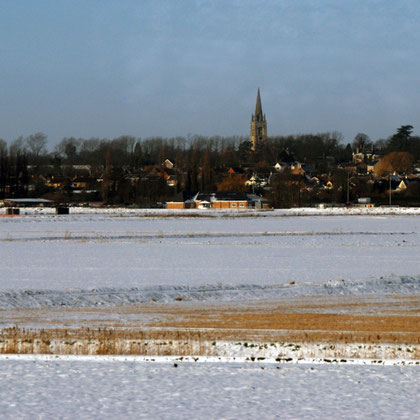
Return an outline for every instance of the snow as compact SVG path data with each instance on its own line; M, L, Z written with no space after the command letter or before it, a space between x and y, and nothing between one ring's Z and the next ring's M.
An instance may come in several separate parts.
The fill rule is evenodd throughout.
M260 363L198 363L186 362L146 363L129 357L125 361L115 358L55 358L12 358L0 362L0 404L1 415L6 418L161 418L203 418L210 419L227 418L321 418L330 419L379 418L383 419L404 418L417 418L420 413L418 402L420 387L419 367L409 366L378 366L299 364L292 365Z
M317 295L418 294L420 290L420 224L417 216L326 216L283 217L269 211L264 217L139 217L128 214L76 214L68 216L40 215L0 219L0 259L7 263L0 265L0 308L65 306L112 306L121 304L157 301L168 302L180 297L188 301L209 301L270 300L284 297Z
M193 286L162 286L138 288L117 288L109 287L86 289L66 289L62 290L44 289L29 289L0 291L0 308L43 308L59 306L84 308L94 306L109 307L124 304L159 302L165 303L173 302L177 299L186 302L204 301L212 303L217 302L230 302L250 300L257 301L271 301L280 299L313 296L333 296L340 295L353 296L374 295L378 297L382 295L384 300L388 294L405 295L420 294L420 276L392 276L390 277L360 281L328 281L320 285L307 284L295 285L286 284L274 285L243 284L237 285L222 285L224 284Z
M116 305L154 301L171 302L180 297L189 302L224 302L263 301L313 296L374 296L385 301L391 296L411 296L420 294L420 209L299 209L268 212L160 211L152 210L71 208L71 215L55 216L52 209L22 209L23 217L0 217L0 309L43 308L48 314L55 307L112 307ZM314 358L322 342L295 350L279 343L263 351L266 360L250 364L253 348L235 343L217 342L225 356L221 358L177 358L115 357L0 356L0 413L4 418L199 418L384 418L416 418L420 416L418 397L420 390L419 366L408 366L412 348L404 345L397 357L408 359L385 359L395 350L392 345L379 344L368 348L383 360L352 359L352 352L360 351L359 347L346 346L349 358L344 365L333 359L328 362ZM280 352L294 364L275 363L275 355Z

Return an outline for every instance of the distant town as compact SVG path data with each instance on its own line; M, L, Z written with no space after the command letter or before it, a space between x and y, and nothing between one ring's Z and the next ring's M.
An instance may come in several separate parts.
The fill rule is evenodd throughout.
M366 133L358 133L351 143L345 144L340 133L332 132L286 136L268 136L266 116L263 112L260 91L258 90L255 110L251 117L249 137L205 137L197 135L187 137L138 139L132 136L123 136L113 139L98 139L64 138L51 152L47 152L47 135L36 133L25 138L21 137L8 144L0 138L0 201L5 205L36 202L70 205L99 206L119 205L148 208L164 207L177 209L188 208L229 208L233 209L258 208L264 209L322 205L355 205L364 206L385 205L420 206L420 137L413 135L412 125L400 125L388 138L372 141Z

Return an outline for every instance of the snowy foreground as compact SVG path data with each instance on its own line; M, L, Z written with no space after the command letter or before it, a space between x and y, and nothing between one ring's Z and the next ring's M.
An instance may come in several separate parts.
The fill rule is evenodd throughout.
M178 298L189 301L206 301L271 300L280 297L322 295L375 295L420 293L420 218L415 215L283 217L275 212L263 213L261 217L233 217L224 215L207 217L165 217L166 212L160 216L145 217L125 213L77 214L67 216L41 215L35 214L17 218L0 218L0 253L2 263L0 269L0 308L68 306L107 306L151 302L171 302Z
M183 362L145 363L134 360L118 361L108 358L54 360L37 357L6 360L0 359L0 410L2 418L149 418L203 418L207 419L234 418L276 418L353 419L357 418L404 419L418 418L420 414L418 399L420 392L420 377L418 368L407 366L332 366L312 364L297 364L293 365L229 363L224 364Z
M235 303L317 296L373 297L381 299L418 296L420 292L420 209L392 209L358 210L362 215L355 216L345 209L327 210L302 209L288 212L244 213L239 218L230 213L200 213L201 217L186 217L188 213L123 211L113 210L97 213L89 209L72 210L70 216L55 216L44 210L28 209L24 217L0 218L0 309L3 315L31 308L49 316L49 311L67 308L109 308L110 313L122 305L160 302ZM306 359L312 363L278 363L233 361L227 350L225 362L198 363L167 358L165 363L147 362L143 358L0 356L0 417L9 418L224 418L419 418L420 368L403 361L382 362L352 360L363 365Z

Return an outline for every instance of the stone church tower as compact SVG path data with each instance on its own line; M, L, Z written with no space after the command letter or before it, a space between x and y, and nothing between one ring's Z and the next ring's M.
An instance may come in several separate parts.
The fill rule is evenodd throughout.
M258 87L257 99L256 102L255 114L253 114L251 119L250 134L250 140L252 144L252 150L255 151L258 143L259 144L266 142L267 136L267 127L266 116L262 112L261 100L260 95L260 91Z

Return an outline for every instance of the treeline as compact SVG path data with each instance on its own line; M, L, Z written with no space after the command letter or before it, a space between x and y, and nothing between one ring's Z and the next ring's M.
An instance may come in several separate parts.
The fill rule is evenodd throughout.
M107 162L117 166L126 166L134 168L161 164L166 158L176 163L180 169L193 165L203 166L206 152L211 154L205 158L210 159L213 167L273 164L283 159L285 150L297 161L318 165L327 158L337 163L350 161L357 148L366 149L370 147L385 154L392 151L403 151L412 154L415 162L420 159L420 137L412 136L413 126L408 125L399 127L395 134L386 139L382 139L372 142L366 134L358 133L352 143L343 144L343 138L340 132L269 137L266 143L258 146L256 152L251 152L251 145L248 137L240 136L223 137L217 136L198 136L163 138L159 137L143 139L132 136L122 136L112 139L91 138L87 139L70 137L62 139L51 152L47 152L47 136L42 133L36 133L25 138L21 137L11 142L9 148L5 141L0 138L0 153L8 155L25 155L30 165L54 164L86 164L96 167L105 167Z
M332 133L312 135L300 135L284 137L270 137L265 144L260 144L255 152L251 152L251 144L247 137L216 137L193 136L189 137L137 139L131 136L123 136L113 139L96 139L65 138L50 152L46 151L46 136L39 132L34 137L45 140L43 144L39 143L35 146L29 147L29 143L20 138L12 142L10 146L0 139L0 153L11 156L19 154L25 156L30 166L51 164L58 165L67 164L90 165L95 168L105 168L107 164L138 169L148 166L161 164L166 158L175 162L178 168L184 169L209 165L216 169L233 166L256 165L260 167L265 165L269 166L283 159L285 149L293 160L315 164L328 156L337 162L351 160L352 149L350 145L339 144L340 137Z
M26 154L21 152L7 154L4 150L0 150L0 198L4 198L6 194L11 196L20 197L26 197L28 193L28 189L30 181L30 177L28 171L28 160Z
M245 169L248 174L253 173L264 177L271 173L276 162L290 163L294 161L310 164L318 174L336 173L339 164L352 161L352 153L357 150L372 150L383 155L392 151L410 152L414 162L420 160L420 137L412 136L413 126L401 126L391 137L372 142L366 134L359 133L351 144L344 144L341 132L270 137L253 152L248 137L192 136L184 137L143 139L132 136L122 136L112 139L91 138L87 139L70 137L62 139L51 152L47 150L47 136L42 133L36 133L25 138L20 137L9 144L0 139L0 195L27 196L29 183L35 184L31 194L41 194L46 192L41 176L47 175L45 167L52 167L55 175L66 175L65 167L73 165L89 165L92 169L92 176L102 177L101 195L104 201L112 203L151 203L181 192L191 193L196 191L211 192L235 180L226 178L226 171L231 167ZM176 188L169 188L164 178L163 162L168 159L175 164L177 180ZM294 191L290 190L294 202L302 202L299 184ZM336 177L343 186L347 181L343 173L339 172ZM290 186L290 180L285 179L284 183ZM235 181L244 181L238 176ZM339 193L344 194L344 186Z

